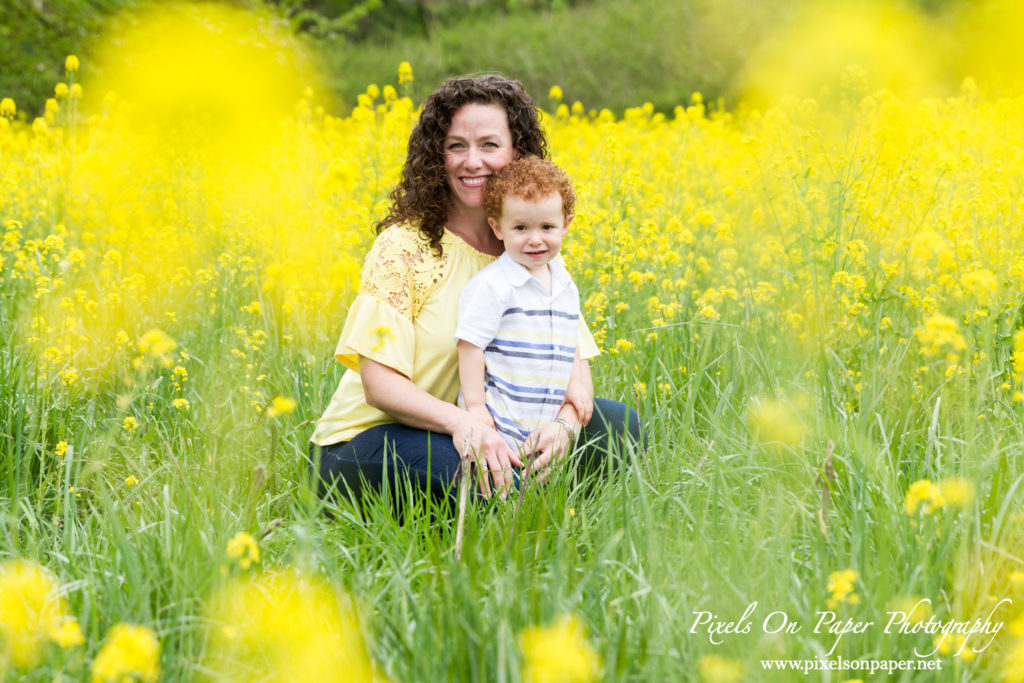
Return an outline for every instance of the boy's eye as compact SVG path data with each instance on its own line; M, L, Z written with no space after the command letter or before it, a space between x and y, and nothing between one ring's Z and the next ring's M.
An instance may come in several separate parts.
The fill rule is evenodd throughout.
M543 231L544 230L550 230L554 229L554 226L550 224L546 224L542 226Z
M524 231L526 230L526 226L524 225L515 225L512 230L520 231Z

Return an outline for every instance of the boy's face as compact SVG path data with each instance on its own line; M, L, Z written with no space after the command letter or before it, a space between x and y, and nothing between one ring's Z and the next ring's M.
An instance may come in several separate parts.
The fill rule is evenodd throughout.
M537 201L529 201L519 197L508 196L503 199L501 218L488 220L497 238L503 241L506 253L514 260L536 275L543 271L551 260L559 254L562 240L572 219L563 215L561 195L556 192Z

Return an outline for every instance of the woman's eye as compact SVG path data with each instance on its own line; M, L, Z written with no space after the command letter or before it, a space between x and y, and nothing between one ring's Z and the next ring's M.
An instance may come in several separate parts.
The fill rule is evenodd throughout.
M496 148L498 147L497 143L489 141L483 144L484 147Z
M463 146L463 144L459 142L454 142L449 144L447 148L451 150L457 149L461 149Z

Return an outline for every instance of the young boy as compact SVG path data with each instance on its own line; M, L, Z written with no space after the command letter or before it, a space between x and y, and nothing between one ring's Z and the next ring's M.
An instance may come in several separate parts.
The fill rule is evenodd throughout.
M525 157L508 164L489 178L484 189L484 206L492 231L505 245L505 254L479 272L466 286L460 298L456 333L461 387L459 404L496 428L513 450L522 452L527 437L543 424L556 421L572 374L581 370L576 345L580 327L579 293L558 252L573 216L575 197L571 182L554 163L535 157ZM559 420L568 433L572 433L567 421Z

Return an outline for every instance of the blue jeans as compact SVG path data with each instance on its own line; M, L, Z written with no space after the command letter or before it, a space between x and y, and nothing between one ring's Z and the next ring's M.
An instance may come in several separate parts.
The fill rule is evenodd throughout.
M311 444L309 466L312 474L318 474L319 490L322 496L336 491L351 495L358 502L366 491L380 492L386 485L392 492L402 490L406 481L438 502L455 503L461 460L450 436L394 423L371 427L349 441L320 447ZM617 401L595 398L592 420L581 432L577 442L579 450L579 467L584 474L616 467L622 456L625 439L646 449L647 440L636 411ZM318 463L320 472L314 472Z

